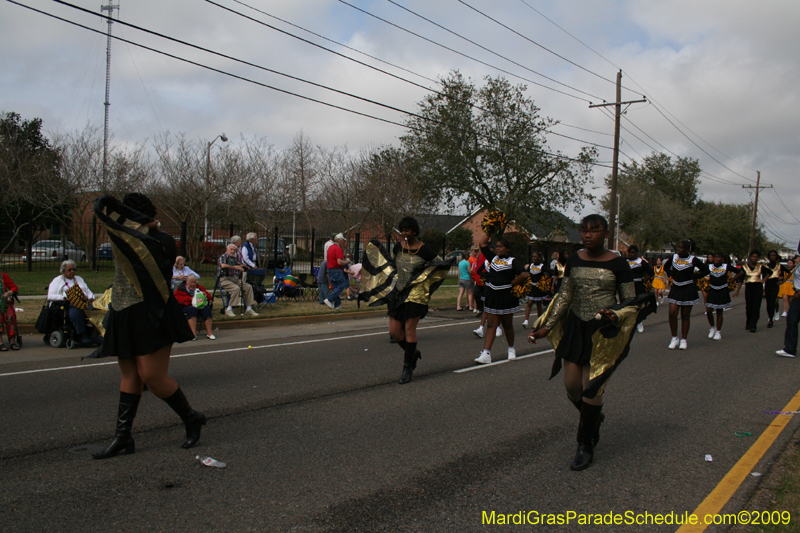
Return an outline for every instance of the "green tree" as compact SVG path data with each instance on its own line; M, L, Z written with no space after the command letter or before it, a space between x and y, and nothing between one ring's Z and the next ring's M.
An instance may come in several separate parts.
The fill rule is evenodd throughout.
M671 245L689 235L692 212L698 200L699 177L701 170L697 160L679 157L673 161L668 155L661 153L654 153L645 157L642 163L634 161L622 164L618 178L620 228L627 234L632 237L642 250L652 249L657 250ZM604 211L609 212L611 198L607 193L601 200ZM605 182L610 187L610 175Z
M504 78L486 78L486 84L480 88L454 70L447 78L441 79L441 92L427 95L418 105L418 112L407 119L408 132L400 139L409 156L414 171L431 190L438 191L450 209L459 206L468 210L479 207L500 209L512 219L531 212L563 211L569 208L580 209L588 195L584 192L596 154L593 149L583 148L574 159L565 158L561 153L548 153L546 130L556 124L555 120L541 118L533 101L525 96L525 85L513 86Z
M447 234L447 245L450 250L468 250L473 246L474 238L472 231L462 227L459 227Z
M703 254L712 253L716 251L737 256L743 258L747 256L751 231L753 208L752 204L728 204L720 202L711 202L699 201L694 210L690 233L696 244L698 252ZM766 253L766 236L761 228L756 229L755 247Z
M435 228L430 228L428 229L423 229L421 240L429 246L438 254L442 254L443 250L446 246L447 239L444 232Z
M5 245L4 250L21 235L28 242L32 240L35 231L51 223L64 223L69 221L69 207L74 198L72 187L60 176L60 154L42 133L42 119L23 120L18 113L9 112L0 118L0 186L4 192L0 199L0 225L10 229L11 237Z

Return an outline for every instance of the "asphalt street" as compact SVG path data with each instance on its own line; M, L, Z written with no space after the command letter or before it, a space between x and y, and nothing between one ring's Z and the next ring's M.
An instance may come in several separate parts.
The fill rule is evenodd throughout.
M504 530L545 531L675 531L677 526L503 526L483 524L484 514L538 513L691 513L716 486L776 416L800 389L800 359L779 358L773 353L782 346L784 321L767 330L765 319L756 334L744 330L743 300L725 314L724 340L711 342L700 305L695 306L688 351L670 350L665 307L650 318L606 390L606 419L592 468L579 473L568 470L575 448L578 414L566 398L560 376L548 381L554 356L547 341L529 345L516 317L518 359L480 368L472 365L483 344L472 333L478 321L467 312L435 311L420 323L419 348L424 355L410 385L398 385L402 364L402 350L388 342L386 318L346 320L332 313L329 323L218 331L218 341L200 340L175 347L170 369L194 407L210 416L197 448L181 450L183 426L165 403L145 392L134 427L136 454L95 462L88 453L107 443L113 434L118 398L118 372L113 361L80 361L89 351L45 347L40 336L26 337L23 351L0 355L0 531L140 531L451 532ZM798 426L793 419L755 469L764 474ZM761 478L750 475L724 509L726 513L741 510ZM204 467L194 456L209 456L227 463L226 469ZM495 341L494 360L505 360L506 340Z

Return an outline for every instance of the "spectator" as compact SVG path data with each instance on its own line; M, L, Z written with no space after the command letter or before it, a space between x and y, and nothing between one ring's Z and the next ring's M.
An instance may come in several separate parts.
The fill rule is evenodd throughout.
M784 348L776 352L779 356L794 358L797 354L798 332L798 325L800 322L800 266L797 262L797 257L795 257L794 265L794 269L791 275L794 290L794 294L791 299L787 319L784 340ZM798 253L800 253L800 245L798 245Z
M196 341L197 333L197 323L199 318L204 321L208 339L215 340L216 338L213 333L211 305L211 296L204 287L198 284L197 278L194 274L190 274L185 282L181 284L174 292L175 297L178 302L183 308L184 313L187 318L188 322ZM199 302L196 305L194 296L198 290L205 298L199 298Z
M474 307L473 294L473 289L474 285L471 278L470 269L471 263L468 259L468 255L466 252L462 252L462 258L458 265L459 269L459 282L458 280L459 293L457 299L457 311L462 311L461 302L463 296L466 291L469 308L472 312Z
M256 233L251 232L246 235L246 240L241 247L241 262L250 270L258 268L258 238Z
M93 342L98 343L97 339L93 341L87 336L85 322L86 316L82 310L75 307L69 303L65 292L74 285L78 285L84 294L91 309L94 299L94 295L81 277L76 275L76 263L72 260L66 260L61 263L60 270L61 274L53 279L49 286L47 300L49 305L55 302L63 304L67 315L74 327L78 340L82 344L90 344Z
M346 241L342 234L337 234L334 239L335 243L329 247L327 255L327 272L332 288L331 293L323 302L332 309L337 309L341 308L341 302L340 295L348 286L348 282L344 274L343 268L350 264L350 259L344 257L344 248Z
M182 284L186 282L189 275L194 275L199 280L201 276L190 268L185 266L185 258L181 256L177 256L173 267L172 286L173 290Z
M329 280L327 272L327 259L323 258L318 269L317 280L319 291L319 305L325 305L324 301L330 293Z
M2 294L0 294L0 335L5 331L8 337L9 343L8 347L3 343L0 337L0 351L8 351L9 347L12 350L19 350L21 346L21 339L17 327L17 322L14 305L14 299L18 292L18 288L6 273L2 271Z
M220 282L220 287L229 293L230 297L229 304L225 311L225 315L231 317L236 317L233 311L233 307L239 305L240 297L243 291L246 308L244 315L249 316L258 316L258 313L253 310L251 306L255 303L252 285L245 283L243 279L246 269L242 264L238 256L236 245L229 243L225 253L220 256L218 263L218 275Z

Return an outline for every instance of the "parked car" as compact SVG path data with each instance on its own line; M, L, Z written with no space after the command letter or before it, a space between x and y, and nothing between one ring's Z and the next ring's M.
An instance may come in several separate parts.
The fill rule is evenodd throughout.
M97 251L97 260L113 260L113 255L112 248L110 243L105 243L98 246Z
M44 240L33 244L31 261L36 262L51 261L58 262L63 261L65 257L77 262L86 261L87 257L86 253L75 245L72 241L50 240ZM27 261L27 253L22 254L22 261Z
M449 253L445 256L445 260L450 260L454 258L456 258L456 262L458 263L461 259L462 253L467 252L465 253L469 254L469 250L456 250Z
M258 240L258 252L260 259L261 266L270 269L275 269L275 252L274 254L275 241L274 237L270 238L266 237L260 237ZM279 237L277 246L279 262L280 261L286 246L284 239ZM266 257L266 263L264 260Z

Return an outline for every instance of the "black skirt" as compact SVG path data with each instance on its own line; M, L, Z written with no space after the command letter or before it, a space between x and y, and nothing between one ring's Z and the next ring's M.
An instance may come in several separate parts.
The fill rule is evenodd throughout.
M724 289L711 289L708 291L708 295L706 303L706 308L717 309L724 309L732 307L732 301L730 296L730 292L726 286Z
M388 310L388 316L397 320L403 321L419 317L421 319L425 317L428 311L428 306L412 302L405 302Z
M583 366L590 364L593 348L593 342L592 337L597 330L604 326L610 324L605 320L595 320L583 321L570 310L564 323L563 335L558 345L555 356L561 358L567 361Z
M486 286L484 309L487 313L498 315L511 314L520 310L519 298L513 295L510 289L496 290Z
M548 301L552 299L553 295L549 291L545 292L540 290L537 286L533 285L530 290L527 299L530 301Z
M690 306L699 303L699 295L697 287L695 283L691 283L683 286L677 286L673 285L670 289L669 295L667 299L667 303L675 304L681 306Z
M161 319L155 322L148 312L145 303L141 302L119 311L110 309L104 320L106 331L102 345L89 357L96 358L114 356L124 360L152 353L170 344L188 341L194 338L180 305L171 294Z

